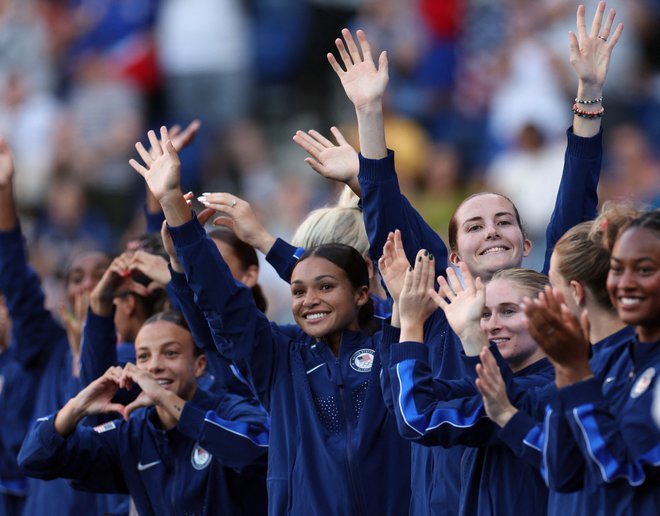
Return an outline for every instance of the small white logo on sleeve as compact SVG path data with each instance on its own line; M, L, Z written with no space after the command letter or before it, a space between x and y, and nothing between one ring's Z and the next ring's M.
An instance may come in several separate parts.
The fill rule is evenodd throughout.
M350 359L350 364L351 368L358 372L367 373L371 371L373 363L375 351L367 348L363 348L354 352Z
M212 454L211 454L203 448L197 444L196 444L192 451L191 460L192 466L197 470L202 470L208 466L212 458Z
M639 377L633 386L630 393L630 398L636 398L640 396L647 391L656 373L655 367L648 367Z
M160 459L157 461L152 462L144 464L143 464L139 461L137 465L137 470L141 472L153 467L154 466L161 463Z

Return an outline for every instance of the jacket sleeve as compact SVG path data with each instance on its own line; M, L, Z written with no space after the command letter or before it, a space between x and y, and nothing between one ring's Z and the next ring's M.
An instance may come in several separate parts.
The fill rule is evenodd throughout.
M54 346L67 342L66 333L45 307L45 298L39 278L33 269L28 265L25 247L20 225L12 230L0 232L0 291L4 294L8 311L12 321L12 339L15 345L13 350L15 358L22 366L29 370L39 370L44 368L55 351Z
M87 385L104 374L109 367L119 365L119 361L117 353L117 336L114 323L113 315L105 317L93 313L89 308L83 327L80 357L80 381L83 387Z
M278 351L281 346L285 353L288 349L288 340L284 338L280 339L276 337L276 329L272 328L263 313L256 307L251 290L235 280L217 248L194 216L191 221L177 227L170 228L177 255L184 269L188 284L194 295L195 302L205 316L214 345L221 355L236 363L244 361L248 364L257 392L268 392L277 366ZM262 400L267 408L269 400Z
M436 275L444 274L447 266L447 248L442 240L401 193L394 165L394 152L390 151L385 158L376 160L364 158L360 153L359 158L360 165L358 177L362 192L362 208L365 225L370 244L370 257L376 264L380 257L389 232L399 229L401 231L403 243L408 260L412 263L420 249L426 249L435 256Z
M61 477L71 479L84 485L86 490L94 490L98 492L109 492L127 493L128 489L125 483L119 460L121 454L120 441L127 436L122 434L122 422L118 420L106 423L95 429L79 424L74 432L66 438L57 433L54 427L55 414L37 420L24 442L18 457L19 467L26 476L47 480Z
M270 418L261 405L255 400L231 394L226 394L215 410L205 410L191 403L185 404L177 427L179 431L197 442L205 449L226 466L239 470L253 463L267 452L268 448L270 425Z
M597 189L600 176L602 159L602 129L597 135L588 138L576 136L571 127L567 131L567 148L565 154L564 167L557 196L555 207L546 231L546 248L543 272L547 274L549 267L551 254L558 239L567 231L579 223L596 218L598 204Z
M520 409L510 420L506 425L499 430L498 435L499 439L503 442L513 451L516 456L521 458L536 469L540 471L542 466L542 457L545 440L545 436L543 432L543 423L533 418Z
M461 444L471 446L484 446L494 441L496 426L488 419L481 398L472 382L468 380L442 381L434 381L428 362L428 349L420 343L405 342L392 345L390 356L390 372L394 412L400 434L405 438L421 442L426 445L441 445L446 447Z
M382 326L382 331L380 335L379 350L381 366L380 383L384 401L387 408L390 413L394 412L393 403L392 392L389 363L390 365L390 352L392 344L399 341L400 329L392 326L388 323L384 322Z
M292 272L305 250L300 247L296 248L278 237L266 256L266 259L271 265L282 279L289 284Z
M638 486L645 482L647 477L657 478L660 468L660 430L653 420L651 413L653 393L653 383L657 375L654 368L648 368L655 374L645 379L638 375L624 407L620 414L614 415L602 393L600 381L594 378L573 385L559 391L565 415L585 462L589 478L600 484L613 482L618 479L623 479L631 486ZM640 393L634 389L639 385L645 385L645 390Z

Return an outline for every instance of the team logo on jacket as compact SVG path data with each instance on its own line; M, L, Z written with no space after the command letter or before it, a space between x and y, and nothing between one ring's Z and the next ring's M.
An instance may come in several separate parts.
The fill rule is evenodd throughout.
M358 372L367 373L371 371L373 363L375 351L367 348L362 349L358 350L351 356L350 360L350 364L351 368Z
M196 444L193 449L191 456L191 462L193 467L197 470L201 470L207 467L211 461L213 455L211 454L203 448L197 444Z
M632 398L636 398L640 396L647 391L656 373L655 367L650 367L642 373L633 386L631 390L630 397Z

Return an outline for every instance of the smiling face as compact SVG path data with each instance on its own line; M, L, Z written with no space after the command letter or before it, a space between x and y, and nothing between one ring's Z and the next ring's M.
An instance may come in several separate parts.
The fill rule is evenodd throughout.
M480 277L485 281L489 280L496 271L514 267L520 267L523 257L527 256L531 249L531 242L524 238L516 217L514 209L510 201L500 195L488 193L470 198L459 207L454 216L456 223L456 250L449 255L452 263L465 262L472 274Z
M292 311L296 322L306 334L316 338L324 338L332 346L340 337L343 330L359 330L358 314L360 309L368 300L368 287L364 286L357 289L353 287L346 273L339 267L327 259L316 256L311 256L299 262L293 271L291 279Z
M191 400L197 387L196 379L203 374L206 362L204 355L195 356L195 348L191 333L180 326L165 320L159 320L143 326L138 333L135 343L137 367L152 374L155 378L164 388L173 392L185 400Z
M610 298L620 317L625 323L638 326L638 331L641 341L652 342L660 338L660 239L657 233L647 228L633 227L623 232L616 242L612 251L607 286Z
M526 318L520 304L525 296L529 297L531 293L517 286L513 281L496 279L486 285L486 304L481 321L481 327L486 333L489 340L496 343L503 358L507 361L514 372L518 371L532 364L542 358L543 354L528 332L526 324Z

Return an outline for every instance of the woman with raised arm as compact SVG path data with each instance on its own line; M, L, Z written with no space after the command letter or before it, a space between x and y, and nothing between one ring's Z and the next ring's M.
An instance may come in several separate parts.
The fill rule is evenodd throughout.
M394 419L384 404L379 384L380 362L377 352L378 338L361 332L361 324L371 321L368 287L369 278L365 261L356 249L340 244L327 244L306 251L293 270L291 278L292 311L297 325L281 328L269 322L256 307L250 291L235 281L222 257L184 201L179 185L180 167L177 155L167 137L167 129L161 128L164 145L156 160L137 145L146 167L131 159L131 164L145 179L149 188L161 204L178 257L199 306L204 313L218 350L229 359L248 361L258 392L266 392L261 401L271 414L271 443L269 457L268 489L270 514L349 514L398 515L406 513L409 503L410 447L399 437Z
M181 313L161 312L146 320L135 339L137 365L127 364L124 368L112 367L101 377L91 383L70 400L55 414L40 418L27 437L19 455L19 465L25 474L43 479L66 478L73 480L77 489L100 492L130 493L140 515L197 514L248 514L241 511L242 500L235 493L236 472L255 461L266 452L268 445L268 416L256 401L229 394L214 396L197 387L197 379L204 373L205 355L195 344ZM92 428L79 424L85 416L117 412L124 417ZM118 390L138 385L142 391L136 400L125 406L112 401Z
M389 234L397 228L401 230L408 260L413 260L418 249L426 248L436 256L436 273L443 274L447 254L441 241L400 193L394 165L394 153L387 150L383 125L382 99L387 83L387 55L381 52L376 68L365 33L357 31L358 46L347 29L336 42L342 64L329 53L328 59L339 77L347 95L355 106L360 140L359 181L365 220L371 246L372 258L376 259ZM573 126L567 133L568 143L563 173L553 214L547 232L545 273L554 244L562 234L576 224L595 217L597 202L596 190L602 156L600 122L602 115L602 91L612 51L623 29L621 23L613 30L614 10L610 11L603 24L605 2L600 2L590 30L586 29L584 5L579 7L577 13L577 35L570 35L570 59L578 79ZM464 261L472 274L486 281L498 270L521 266L523 258L529 254L532 245L525 237L517 208L506 198L494 193L480 193L466 199L456 210L449 226L449 259L454 265ZM429 493L429 499L419 499L414 494L411 512L417 514L442 513L453 514L458 501L460 450L435 449L431 452L413 446L413 485L427 487L413 492ZM428 320L429 332L447 336L431 345L431 367L438 378L460 378L464 373L459 355L461 345L447 326L443 314L435 314Z

